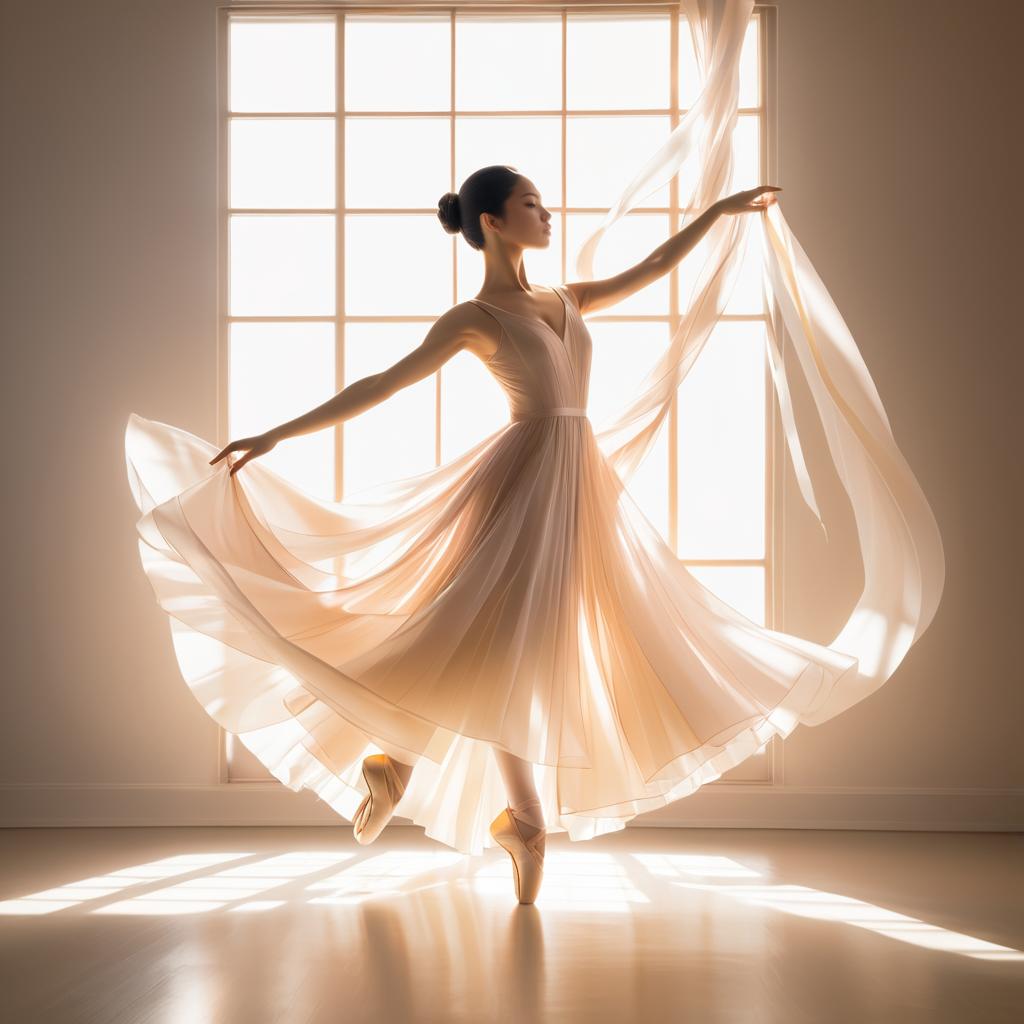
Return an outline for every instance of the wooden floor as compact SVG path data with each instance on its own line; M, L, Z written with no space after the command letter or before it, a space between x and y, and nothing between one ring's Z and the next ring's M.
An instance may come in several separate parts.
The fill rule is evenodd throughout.
M1024 1019L1024 834L1001 834L632 828L587 842L571 843L563 833L549 838L544 887L534 907L518 906L512 894L511 862L500 848L467 858L428 839L415 827L393 825L370 847L360 847L343 824L336 828L92 828L0 830L1 1019L12 1024L158 1024L467 1021L576 1022L776 1022L982 1024Z

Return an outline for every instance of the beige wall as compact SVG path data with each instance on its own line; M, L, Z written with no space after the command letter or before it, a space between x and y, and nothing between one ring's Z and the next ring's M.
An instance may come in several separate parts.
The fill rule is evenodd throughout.
M5 400L6 673L0 743L1 823L337 822L308 792L217 785L217 731L178 676L167 625L139 564L123 451L124 424L131 411L215 437L216 213L215 3L211 0L52 0L5 4L2 64ZM786 216L838 304L871 369L897 438L939 517L948 561L946 594L931 628L883 690L824 726L798 729L782 746L775 787L716 784L638 823L1000 827L1021 823L1020 500L1005 480L1019 458L1020 325L1014 304L1022 264L1010 223L1018 222L1019 154L1011 154L1013 2L781 0L777 165ZM833 593L850 570L825 546L793 488L787 499L785 629L827 642L845 616ZM825 512L842 511L842 496L825 496Z

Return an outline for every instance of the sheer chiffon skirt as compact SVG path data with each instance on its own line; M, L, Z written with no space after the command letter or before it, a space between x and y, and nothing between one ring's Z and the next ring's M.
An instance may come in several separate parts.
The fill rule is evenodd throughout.
M133 494L142 514L137 523L142 564L171 625L175 654L186 682L209 715L242 742L280 781L294 790L310 789L348 821L366 793L360 770L363 756L381 750L417 766L395 814L421 825L429 836L468 854L494 845L486 827L506 803L492 745L532 762L549 830L580 840L618 829L634 816L680 799L755 753L773 735L785 736L839 687L856 683L857 658L797 637L761 627L709 593L676 558L630 497L598 448L586 416L554 415L514 420L454 460L424 474L379 485L338 504L309 495L256 460L231 477L226 460L208 465L219 449L184 430L132 414L126 430L126 457Z

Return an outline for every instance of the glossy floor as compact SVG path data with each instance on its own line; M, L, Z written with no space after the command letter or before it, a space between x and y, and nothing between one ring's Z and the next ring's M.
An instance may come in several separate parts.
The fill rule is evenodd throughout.
M512 895L511 861L499 848L472 859L432 842L417 828L393 825L370 847L359 847L347 828L1 829L0 956L5 1021L32 1023L152 1024L473 1021L575 1022L913 1022L978 1024L1024 1020L1024 835L1000 834L632 828L585 843L550 836L544 885L535 906L519 906Z

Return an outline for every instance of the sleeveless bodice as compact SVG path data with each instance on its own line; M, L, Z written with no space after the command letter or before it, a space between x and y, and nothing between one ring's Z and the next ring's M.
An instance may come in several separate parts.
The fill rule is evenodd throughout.
M542 416L586 416L593 341L571 293L562 286L554 286L564 306L564 329L561 337L543 320L508 311L476 298L470 300L492 315L502 329L498 349L485 363L507 395L512 419L517 420Z

